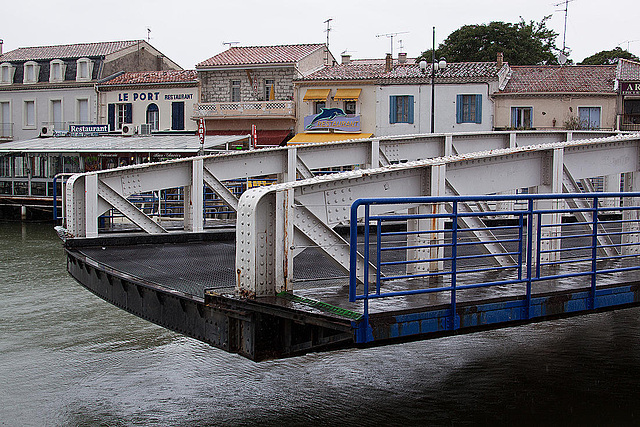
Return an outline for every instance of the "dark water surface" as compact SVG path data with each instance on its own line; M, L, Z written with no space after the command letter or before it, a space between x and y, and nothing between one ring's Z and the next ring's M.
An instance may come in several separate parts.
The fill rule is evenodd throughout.
M160 328L116 308L92 295L66 274L63 249L50 224L0 223L0 426L117 426L140 425L200 426L213 425L307 425L350 426L369 425L640 425L640 309L629 309L474 334L363 350L347 350L268 362L255 363Z

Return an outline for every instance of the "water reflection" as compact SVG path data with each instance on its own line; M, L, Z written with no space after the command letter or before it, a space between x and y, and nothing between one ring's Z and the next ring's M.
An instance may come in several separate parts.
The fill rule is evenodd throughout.
M128 314L99 299L71 280L64 270L64 253L50 225L0 223L0 362L0 425L126 426L131 425L357 425L467 425L490 424L512 425L585 424L590 425L637 424L640 368L640 309L631 309L460 336L362 350L352 349L257 364L173 333Z

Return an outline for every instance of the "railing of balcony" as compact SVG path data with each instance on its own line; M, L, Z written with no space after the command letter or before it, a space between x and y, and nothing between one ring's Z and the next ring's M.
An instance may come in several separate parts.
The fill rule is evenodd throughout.
M197 104L194 108L194 117L226 117L249 116L280 116L295 117L295 106L293 101L248 101L246 102L225 102L203 103Z

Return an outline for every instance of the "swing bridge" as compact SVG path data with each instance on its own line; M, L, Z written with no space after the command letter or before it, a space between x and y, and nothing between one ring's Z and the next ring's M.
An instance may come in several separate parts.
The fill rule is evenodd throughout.
M64 185L62 226L57 230L65 242L68 272L91 292L127 311L152 322L256 361L342 347L377 345L475 331L640 304L640 214L640 134L584 131L523 131L399 136L218 154L74 175ZM149 194L177 194L177 215L168 218L149 204ZM247 183L241 194L233 189L239 181Z

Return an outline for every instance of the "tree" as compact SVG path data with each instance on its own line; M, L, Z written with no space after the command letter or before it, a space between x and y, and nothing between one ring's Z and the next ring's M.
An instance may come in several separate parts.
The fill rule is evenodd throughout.
M555 41L558 34L545 26L550 16L546 16L539 22L531 21L527 23L521 18L520 22L515 24L500 22L492 22L488 24L474 25L466 25L451 33L444 42L440 44L436 50L436 59L443 57L450 62L485 62L496 61L497 53L503 52L505 61L512 65L557 64ZM431 48L422 54L417 61L424 59L431 62Z
M601 51L595 54L584 59L579 65L612 65L616 63L619 58L627 59L636 61L640 61L639 58L628 51L620 48L621 47L616 47L612 50L608 50Z

